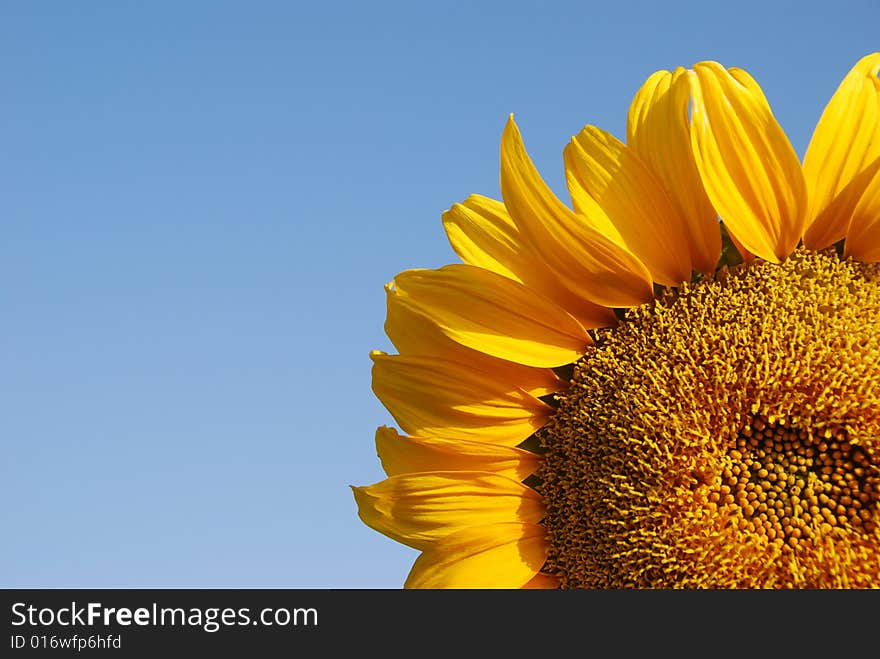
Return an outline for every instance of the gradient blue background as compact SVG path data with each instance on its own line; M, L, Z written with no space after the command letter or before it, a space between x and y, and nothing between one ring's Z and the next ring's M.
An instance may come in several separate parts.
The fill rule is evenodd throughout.
M631 95L652 71L707 59L746 68L759 80L798 152L803 153L822 107L857 58L879 47L880 4L875 0L844 2L496 2L378 3L218 2L22 2L0 2L0 229L0 587L399 587L416 554L361 525L348 486L382 479L373 444L374 428L393 421L371 394L369 349L391 349L383 334L385 282L400 270L456 261L441 231L440 212L473 192L498 196L498 142L507 114L514 111L531 154L551 185L564 196L561 148L587 122L622 136Z

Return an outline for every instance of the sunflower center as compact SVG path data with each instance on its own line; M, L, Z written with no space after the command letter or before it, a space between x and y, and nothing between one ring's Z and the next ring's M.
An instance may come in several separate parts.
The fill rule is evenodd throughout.
M880 480L876 469L864 447L850 442L846 430L827 431L817 438L806 430L782 424L771 424L758 416L741 429L737 438L728 441L726 453L721 460L723 467L720 487L709 495L709 501L739 506L739 512L752 532L764 535L771 540L781 539L793 548L816 532L831 534L835 527L861 529L869 533L876 527L874 520L880 496Z
M779 265L758 261L718 273L714 278L667 293L650 304L630 311L621 326L601 331L596 343L575 366L571 389L560 395L558 411L538 436L546 452L538 487L544 498L550 552L546 569L560 577L563 587L880 587L880 267L840 260L834 252L798 252Z

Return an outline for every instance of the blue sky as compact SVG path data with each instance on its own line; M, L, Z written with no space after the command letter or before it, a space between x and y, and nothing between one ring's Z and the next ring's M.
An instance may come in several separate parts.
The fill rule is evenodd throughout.
M0 190L0 525L0 585L7 587L399 587L416 554L361 525L348 486L382 479L373 444L374 427L393 421L370 392L370 348L390 349L383 333L384 283L403 268L440 266L456 260L443 235L440 213L473 192L498 196L498 141L508 113L514 112L532 156L553 188L564 194L561 148L587 122L623 135L627 107L636 89L652 71L711 59L747 69L758 79L797 151L802 155L822 107L857 58L879 48L880 5L876 1L692 3L488 2L130 2L5 2L0 5Z

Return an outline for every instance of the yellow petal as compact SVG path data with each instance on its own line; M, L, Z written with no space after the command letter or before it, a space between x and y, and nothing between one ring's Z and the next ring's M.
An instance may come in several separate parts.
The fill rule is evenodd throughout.
M516 446L545 424L552 412L552 408L519 388L458 363L429 357L390 355L373 350L372 388L375 394L405 432L414 435L452 439L467 439L510 446Z
M550 368L537 368L499 359L457 343L444 334L432 320L414 310L412 306L402 301L389 283L386 287L386 319L384 327L388 337L401 355L434 357L459 363L491 376L499 381L510 383L537 397L560 391L568 386L569 382L563 382Z
M522 587L524 589L556 589L560 588L560 579L556 576L540 572Z
M544 514L543 501L535 491L512 479L494 473L453 471L397 475L367 487L352 487L358 506L358 514L365 524L395 540L418 549L426 549L433 543L457 531L468 527L512 522L537 523Z
M655 281L664 285L675 286L691 279L692 267L684 221L672 204L662 186L633 150L609 133L589 124L566 147L564 153L567 181L575 209L586 218L607 216L625 246L645 264ZM596 213L597 205L603 213Z
M798 158L755 81L741 69L726 70L717 62L703 62L695 65L692 77L693 111L691 138L696 164L708 197L723 219L729 231L750 252L769 261L780 262L792 252L802 236L806 209L806 189Z
M863 174L865 169L880 156L880 52L862 58L845 77L827 105L816 127L804 158L803 171L809 190L809 225L804 235L805 247L817 250L829 246L845 236L854 209L871 177ZM859 178L862 186L852 184Z
M728 236L730 237L731 241L737 250L739 254L744 262L749 262L754 259L755 255L748 251L737 239L734 235L728 232Z
M861 195L852 215L845 243L844 255L866 262L880 262L880 157L865 172L873 172L873 176L861 191Z
M495 473L522 481L537 470L541 462L539 455L518 448L489 444L482 442L399 435L395 429L384 426L377 428L375 439L377 452L387 476L432 471L478 471Z
M442 219L447 236L454 250L465 263L486 269L523 284L538 294L555 302L575 317L585 328L592 328L617 325L617 319L612 310L594 303L569 291L532 250L508 213L503 203L481 195L471 195L465 201L455 204L443 214Z
M633 149L659 180L687 227L687 241L694 269L707 275L714 271L721 249L721 239L718 217L704 190L695 162L690 140L690 125L688 116L690 99L690 82L686 70L679 66L672 72L661 70L652 74L636 94L630 107L627 124L627 145Z
M463 529L446 537L424 551L415 562L405 584L405 588L454 588L463 589L486 588L522 588L540 571L547 557L547 546L544 527L534 524L508 523Z
M610 307L626 307L637 306L653 299L653 288L650 274L638 258L616 242L585 222L563 204L552 192L540 176L525 150L518 128L511 117L505 128L501 145L501 187L504 203L519 230L534 250L570 291L599 305Z
M451 246L465 263L481 267L522 283L523 279L516 273L525 273L534 263L503 203L481 195L471 195L463 202L455 204L441 216Z
M394 277L392 293L399 297L400 303L431 320L444 335L463 345L498 358L535 367L554 367L574 362L582 356L591 339L578 321L556 304L540 297L523 285L484 269L462 264L454 264L435 270L408 270Z

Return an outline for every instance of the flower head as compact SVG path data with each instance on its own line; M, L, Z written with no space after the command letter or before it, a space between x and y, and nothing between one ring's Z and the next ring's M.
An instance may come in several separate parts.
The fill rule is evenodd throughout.
M463 263L400 273L387 286L386 332L399 354L373 353L373 390L405 434L383 425L376 433L377 451L388 478L371 486L353 488L361 519L374 529L421 551L405 583L409 587L880 587L880 60L879 52L859 60L831 97L801 163L756 81L745 71L711 62L652 74L635 95L628 114L626 142L589 124L563 150L571 207L556 197L535 170L512 116L501 138L501 202L475 194L442 214L446 234Z

